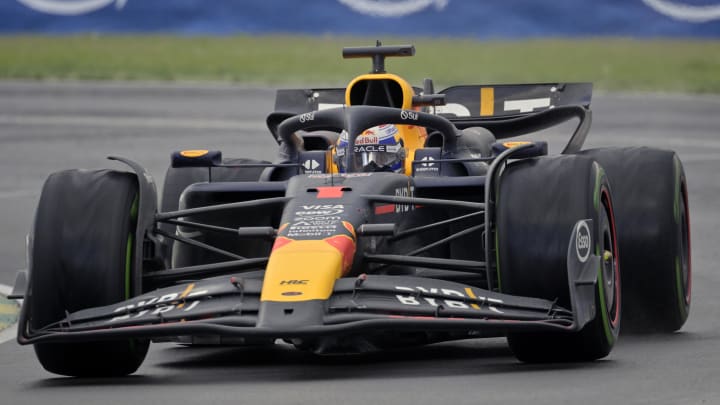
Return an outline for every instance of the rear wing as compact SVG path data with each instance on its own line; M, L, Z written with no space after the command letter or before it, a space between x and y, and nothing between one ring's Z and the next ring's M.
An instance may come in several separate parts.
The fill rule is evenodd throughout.
M459 129L470 127L481 126L491 131L499 139L515 137L544 129L574 118L580 121L563 153L574 153L580 149L588 133L591 122L591 113L589 109L592 96L592 83L543 83L537 84L481 85L467 85L451 87L431 96L444 101L429 111L447 118ZM285 119L295 115L343 106L345 99L345 88L325 88L318 89L277 90L275 112L270 114L267 119L268 127L278 143L277 127ZM416 95L421 94L423 89L414 88Z
M544 83L540 84L469 85L452 86L436 94L445 96L445 105L435 106L435 112L451 118L456 117L493 118L521 116L561 106L579 105L589 109L592 93L592 83ZM281 89L276 92L275 111L291 114L300 114L342 106L345 102L345 88L321 88L319 89ZM422 89L414 87L415 93L420 94Z

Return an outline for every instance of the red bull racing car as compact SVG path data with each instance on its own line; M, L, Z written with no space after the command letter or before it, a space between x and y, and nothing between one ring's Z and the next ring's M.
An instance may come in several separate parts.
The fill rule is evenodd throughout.
M231 344L286 342L316 353L354 353L469 338L506 336L513 353L524 362L589 361L608 356L617 339L621 324L634 330L675 331L685 323L690 306L691 272L687 187L682 165L675 152L648 148L581 149L591 124L591 84L462 85L435 92L428 78L421 89L384 70L386 57L413 56L415 47L413 45L345 48L342 55L372 59L373 72L356 77L343 89L278 90L275 111L266 119L280 154L276 162L223 158L220 151L188 150L174 153L159 199L152 177L137 163L115 156L131 170L70 170L52 174L44 184L28 246L28 270L19 274L14 297L23 298L18 343L33 344L40 363L50 372L73 376L130 375L140 366L152 341ZM572 119L578 123L560 155L549 156L546 141L507 139L534 133Z

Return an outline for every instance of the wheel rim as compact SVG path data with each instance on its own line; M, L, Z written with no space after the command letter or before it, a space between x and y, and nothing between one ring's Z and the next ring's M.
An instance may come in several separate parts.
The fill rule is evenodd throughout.
M620 284L619 265L617 243L617 237L612 206L607 189L603 188L602 193L602 212L603 218L601 230L601 248L603 291L605 300L608 319L613 328L617 327L619 321L620 307Z

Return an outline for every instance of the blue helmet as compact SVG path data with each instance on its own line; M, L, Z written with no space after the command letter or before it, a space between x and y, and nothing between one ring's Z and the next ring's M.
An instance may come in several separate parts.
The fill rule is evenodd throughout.
M383 171L402 172L405 155L403 143L399 136L398 128L395 125L387 124L370 128L366 130L361 134L357 136L353 150L354 154L355 167L360 168L365 172L378 172ZM342 173L348 169L345 166L346 161L345 159L349 145L347 132L343 130L338 141L336 150L337 162L339 170Z

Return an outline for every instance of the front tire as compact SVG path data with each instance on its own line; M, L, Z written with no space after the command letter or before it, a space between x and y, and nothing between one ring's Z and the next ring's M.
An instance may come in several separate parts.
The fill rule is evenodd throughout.
M30 275L30 291L26 303L29 307L30 327L34 331L60 321L69 313L88 308L112 304L130 298L135 226L137 214L138 183L134 174L105 170L69 170L52 174L44 184L35 218ZM145 358L150 342L146 340L117 340L74 343L40 343L34 345L37 358L47 371L60 375L91 377L120 376L134 373Z
M603 257L598 273L595 297L596 317L577 332L539 333L512 333L507 336L511 351L523 362L590 361L607 356L614 345L620 328L620 311L621 301L617 243L610 187L603 169L594 160L580 156L556 156L522 160L510 164L501 176L497 202L497 262L500 287L503 293L554 300L562 307L571 308L567 271L568 242L575 223L583 219L592 219L594 231L594 254Z
M614 192L620 249L623 253L621 264L623 271L623 295L625 299L623 314L627 331L643 333L654 332L672 332L680 329L688 318L691 300L691 269L689 213L686 177L680 160L674 152L644 147L594 149L582 152L598 161L606 169Z

